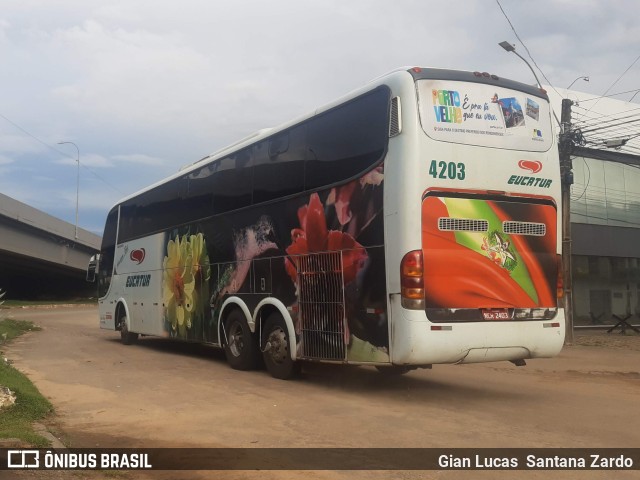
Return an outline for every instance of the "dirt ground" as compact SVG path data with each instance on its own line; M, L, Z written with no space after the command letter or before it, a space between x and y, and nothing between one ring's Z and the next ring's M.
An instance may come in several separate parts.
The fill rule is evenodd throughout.
M507 362L458 366L437 364L432 370L418 370L398 378L386 378L370 367L340 367L313 365L305 369L300 380L286 382L273 379L265 371L237 372L228 367L221 352L208 347L171 342L163 339L145 338L133 346L121 346L117 332L100 331L95 307L12 310L12 317L31 320L44 330L27 334L4 349L6 355L53 402L57 415L49 426L71 447L414 447L511 447L534 448L587 447L640 448L640 422L637 409L640 396L640 335L578 331L574 345L566 347L557 358L530 360L526 367L516 367ZM191 478L258 479L294 478L327 479L489 479L502 478L545 479L639 479L640 472L516 471L505 472L487 471L314 471L308 472L250 471L221 472L81 473L23 473L6 478L84 479Z

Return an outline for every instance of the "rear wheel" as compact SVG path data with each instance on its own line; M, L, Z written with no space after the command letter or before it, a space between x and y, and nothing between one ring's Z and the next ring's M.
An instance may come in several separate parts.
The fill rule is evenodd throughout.
M291 343L285 321L279 313L273 313L266 319L263 331L263 356L266 367L270 374L275 378L286 380L294 377L300 372L300 364L293 361L291 357Z
M127 323L127 317L124 313L120 318L120 327L121 343L125 345L130 345L134 343L138 340L138 334L129 331Z
M238 310L234 310L229 315L225 322L225 336L224 349L226 358L229 364L233 369L240 370L248 370L256 368L258 363L258 349L256 339L250 330L242 312Z

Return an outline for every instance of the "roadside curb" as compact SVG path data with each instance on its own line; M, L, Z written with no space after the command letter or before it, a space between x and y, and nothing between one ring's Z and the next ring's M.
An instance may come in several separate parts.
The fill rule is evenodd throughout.
M50 432L48 430L43 424L38 423L34 423L33 426L35 432L45 438L51 442L51 447L57 450L63 449L63 450L68 448L56 437Z

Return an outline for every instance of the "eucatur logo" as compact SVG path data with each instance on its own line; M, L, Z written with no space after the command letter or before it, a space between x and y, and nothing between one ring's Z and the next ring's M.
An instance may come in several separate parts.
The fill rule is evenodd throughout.
M130 252L130 259L134 262L139 265L140 264L144 261L145 257L145 250L146 249L142 248L140 249L136 249Z
M532 173L536 173L540 172L542 168L542 164L540 161L528 160L520 160L518 164L518 166L522 169L530 171Z

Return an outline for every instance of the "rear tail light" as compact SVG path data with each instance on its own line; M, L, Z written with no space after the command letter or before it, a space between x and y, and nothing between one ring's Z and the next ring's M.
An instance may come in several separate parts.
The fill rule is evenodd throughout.
M563 261L561 255L557 255L557 292L558 306L560 306L564 297L564 291L563 268Z
M424 308L423 254L421 250L415 250L407 253L403 258L401 262L401 303L404 308L419 310Z

